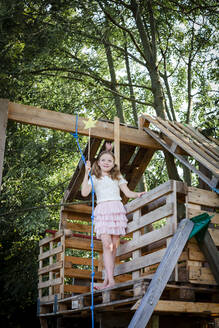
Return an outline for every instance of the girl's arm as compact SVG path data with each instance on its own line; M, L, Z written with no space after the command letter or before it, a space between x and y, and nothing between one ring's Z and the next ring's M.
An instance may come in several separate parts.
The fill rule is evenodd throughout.
M134 192L129 189L126 183L124 183L120 185L120 188L127 198L136 198L141 197L144 193L145 195L146 191L142 192Z
M89 173L91 169L91 166L90 161L88 161L86 162L85 171L85 175L82 183L81 190L81 194L83 197L87 197L90 193L92 189L92 187L89 183L88 185Z

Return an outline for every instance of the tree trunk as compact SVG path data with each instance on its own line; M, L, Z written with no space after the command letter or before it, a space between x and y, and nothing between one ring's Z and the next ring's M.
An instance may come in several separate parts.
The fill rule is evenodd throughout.
M152 89L154 100L154 107L157 115L163 119L165 119L165 106L162 87L159 73L157 60L156 33L155 28L156 30L153 14L153 10L151 6L150 1L147 2L150 14L150 22L152 37L152 45L148 37L143 24L141 16L141 9L136 0L131 0L131 9L136 22L143 49L144 56L146 63L147 68L150 76ZM174 160L173 156L168 152L164 151L165 157L168 173L170 179L180 180Z
M116 85L117 84L116 79L116 75L114 67L113 59L110 45L109 44L108 30L105 34L105 40L104 45L107 58L108 65L110 73L111 79L111 88L113 92L115 104L117 115L120 119L120 121L124 123L124 119L121 101L120 100L120 96L116 94L117 90ZM107 22L106 23L107 25Z
M125 60L127 75L129 86L130 95L131 99L134 99L131 102L132 106L133 118L134 118L135 126L139 125L138 124L138 118L136 105L134 91L132 86L132 82L130 69L128 56L127 49L127 45L125 42Z
M164 150L165 159L167 167L168 174L169 178L175 180L179 180L179 181L181 180L178 174L178 173L174 159L174 156L170 153L168 151Z
M133 15L135 19L138 30L142 45L146 63L147 68L150 76L152 88L154 99L154 106L157 116L161 117L161 118L165 119L165 107L162 87L159 74L158 68L158 64L156 60L157 56L155 43L156 37L155 35L152 38L153 42L152 47L148 37L145 30L140 13L141 13L141 10L136 1L137 0L131 0L131 4ZM155 28L153 24L153 32L155 33L154 28ZM151 16L151 21L153 18Z

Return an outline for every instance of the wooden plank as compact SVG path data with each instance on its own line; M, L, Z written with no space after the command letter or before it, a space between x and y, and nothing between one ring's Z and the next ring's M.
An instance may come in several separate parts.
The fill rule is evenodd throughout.
M90 243L91 243L90 240L82 239L83 238L78 238L74 237L76 238L67 239L65 242L65 247L68 248L84 250L91 250ZM94 251L97 251L102 252L102 242L98 240L94 240Z
M133 221L129 222L127 228L127 234L137 230L155 222L163 218L166 218L173 214L173 204L169 203L156 209L140 217L137 222Z
M63 246L61 246L63 245L59 246L51 250L49 250L43 253L38 256L38 260L42 260L49 257L57 254L62 252L63 250Z
M207 148L212 150L216 156L219 156L219 149L214 142L212 142L202 134L196 129L194 128L190 125L186 125L186 126L181 123L177 122L178 127L179 126L187 132L193 137L200 142L202 142L203 146Z
M219 231L218 229L210 228L208 229L210 236L211 234L211 238L213 239L215 246L219 246Z
M133 212L143 206L169 193L173 190L173 182L174 181L170 180L161 185L148 192L141 197L133 200L129 203L125 205L125 206L127 213L128 214Z
M155 310L156 312L177 313L184 313L201 314L205 315L210 314L219 314L219 304L217 303L196 302L191 302L164 300L159 300L158 304L156 305Z
M63 263L62 261L58 261L58 262L52 264L41 268L38 271L38 273L39 275L47 273L51 271L57 271L62 267Z
M76 213L89 214L91 215L92 211L92 207L84 204L80 204L78 205L72 205L64 206L64 207L63 211Z
M152 243L153 242L166 238L172 235L173 233L173 229L172 224L166 224L165 226L157 230L152 231L140 236L137 240L133 240L129 241L122 245L117 249L117 256L120 256L126 253L132 252L136 250L146 246Z
M63 211L61 212L62 220L65 218L67 220L69 220L66 222L70 222L69 221L70 220L76 221L74 220L85 222L91 222L91 214L75 213L76 212L67 211Z
M219 155L219 142L218 138L215 138L211 136L209 136L206 138L210 141L213 141L214 147L216 145L217 148L216 148L218 152Z
M206 232L203 240L201 241L198 240L198 243L201 250L204 254L207 260L215 279L218 285L219 285L219 251L218 251L214 242L209 232L207 230ZM218 236L219 238L219 233Z
M215 176L219 176L219 169L218 169L213 165L210 163L202 156L192 149L189 145L184 143L183 140L182 140L175 135L169 130L165 127L165 121L164 121L159 118L156 119L156 120L147 115L145 115L146 119L148 119L149 122L153 123L156 127L160 129L161 133L162 132L169 138L173 141L178 144L178 146L184 150L190 155L194 157L197 161L201 163L211 171ZM149 129L145 128L143 129L147 130Z
M211 268L206 267L190 266L188 266L189 280L189 282L200 284L215 285L217 284L213 275L210 269Z
M71 230L73 231L82 232L91 233L91 225L89 224L85 224L75 223L67 221L66 224L66 228Z
M79 293L81 294L86 293L90 291L90 287L89 286L73 285L64 285L64 292L67 293Z
M92 271L90 270L75 269L69 268L65 268L65 277L70 277L81 278L85 279L86 277L87 279L91 278L91 275ZM102 279L102 272L97 272L96 270L95 274L94 279Z
M190 164L185 158L185 157L176 153L171 151L171 147L162 139L155 134L152 130L144 128L146 132L150 135L156 140L176 158L191 170L196 174L207 184L212 188L214 187L212 184L210 179L205 176L202 172L196 169L194 165ZM188 153L187 155L189 155ZM215 175L215 172L214 173Z
M63 131L68 132L75 132L76 120L76 116L59 112L39 108L15 103L9 102L8 111L8 119L27 124L30 124L39 126ZM136 128L124 126L120 126L120 141L129 144L146 148L160 149L160 145L156 142L150 137L146 135L143 131ZM114 137L113 124L108 122L104 122L98 121L96 124L95 129L92 129L92 136L97 138L110 140L113 141ZM84 128L87 121L87 119L79 117L78 120L78 134L89 136L89 130Z
M203 205L211 207L218 207L219 209L219 194L218 196L215 192L201 189L194 187L188 187L188 203L192 203L200 205Z
M8 116L8 100L0 98L0 194L1 192L1 187L2 179L3 167L4 155L5 145L6 135L6 131Z
M188 251L188 258L189 260L193 260L202 261L202 262L206 261L206 259L204 255L201 251L197 243L191 243L191 241L189 241L187 245Z
M114 276L115 276L130 272L135 271L142 268L158 263L161 261L165 253L166 249L162 249L158 251L144 256L139 257L134 260L128 261L130 262L125 262L116 266L114 272Z
M118 167L120 170L120 119L118 117L114 117L114 151L115 159L115 163Z
M210 152L207 151L209 150L205 147L201 147L203 146L198 142L189 136L182 133L182 131L179 132L177 127L173 122L161 121L160 118L157 118L158 121L163 125L171 132L177 137L190 147L196 152L210 163L216 167L219 167L218 164L218 163L219 158L216 157L215 159L214 155Z
M212 150L212 145L208 144L210 143L205 142L203 145L202 138L201 139L196 136L194 138L194 135L190 129L190 131L189 133L185 131L185 129L180 126L177 122L170 122L169 120L169 124L170 124L181 133L183 134L190 139L192 139L192 140L197 147L199 147L210 156L215 160L217 161L219 160L219 156L215 154Z
M39 246L42 246L47 244L51 242L51 241L55 241L60 238L61 238L62 234L63 236L63 231L59 231L54 234L56 235L49 236L39 241Z
M67 263L67 266L69 262L71 264L84 265L91 265L92 259L90 258L86 258L70 256L65 256L65 266ZM94 259L94 266L98 266L98 262L100 262L96 259Z
M139 249L132 251L132 260L133 260L137 259L141 257L141 250ZM141 212L139 208L138 210L133 213L133 222L138 222L138 221L140 218ZM140 230L133 232L133 237L132 241L134 242L138 242L138 238L139 239L141 235L141 231ZM138 270L134 271L132 271L132 278L133 280L139 278L140 274L140 271Z
M60 270L60 276L62 280L62 283L59 288L59 291L63 298L64 296L64 284L65 280L64 273L64 265L63 265L61 269ZM61 244L63 248L63 250L61 254L60 255L60 260L64 263L65 257L65 236L64 234L61 238Z
M194 224L193 222L187 219L183 219L180 223L176 232L173 237L159 266L148 288L146 293L142 299L138 309L135 313L128 327L130 328L139 327L146 327L146 326L163 291L177 262L187 241L190 234L193 228Z
M44 288L48 287L62 284L62 278L56 278L58 279L47 280L49 281L42 282L38 284L38 288Z
M188 207L188 218L191 218L195 216L199 215L203 213L206 213L210 215L210 216L214 215L211 220L211 223L217 225L219 225L219 213L206 211L192 208L190 207Z
M41 303L42 303L54 302L55 295L47 295L49 296L44 296L40 298ZM60 298L61 300L61 294L56 294L56 295L59 301Z

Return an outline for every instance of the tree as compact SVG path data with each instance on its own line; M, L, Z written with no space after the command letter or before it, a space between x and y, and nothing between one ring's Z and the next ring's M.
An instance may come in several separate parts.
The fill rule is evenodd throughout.
M216 63L217 59L217 18L215 14L217 7L217 1L194 0L181 2L173 0L158 1L152 0L117 0L94 0L90 1L68 0L64 1L52 0L9 1L3 0L0 12L1 21L0 80L1 96L17 102L98 119L102 118L112 120L116 114L127 124L137 125L137 117L144 112L148 114L192 124L216 135L217 117L217 92L215 86L217 79ZM37 245L46 228L57 228L59 219L57 207L41 207L42 205L60 202L65 188L77 164L79 157L70 135L9 122L7 132L7 140L2 192L0 217L2 243L0 249L0 254L4 269L1 275L1 281L7 288L2 289L6 304L1 303L2 314L13 303L13 310L22 305L28 308L36 297L37 275L36 263L38 250ZM162 152L157 152L145 174L150 189L168 179ZM172 156L166 155L167 167L169 177L179 179ZM11 326L15 326L15 319L11 313L10 320ZM30 283L22 289L24 282L27 278ZM81 137L81 143L85 144L87 139ZM164 172L160 177L156 172ZM31 211L25 209L39 207ZM17 281L18 274L22 277Z

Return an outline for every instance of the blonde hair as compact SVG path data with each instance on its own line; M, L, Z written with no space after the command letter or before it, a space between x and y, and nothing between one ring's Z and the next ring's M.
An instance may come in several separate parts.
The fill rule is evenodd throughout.
M121 174L119 169L117 165L115 163L115 157L113 153L111 151L105 150L106 151L102 151L98 156L98 157L94 163L92 167L92 174L95 175L96 178L101 178L102 174L101 173L101 169L98 164L98 162L103 155L108 154L112 156L114 162L114 166L109 173L110 177L114 180L119 180Z

